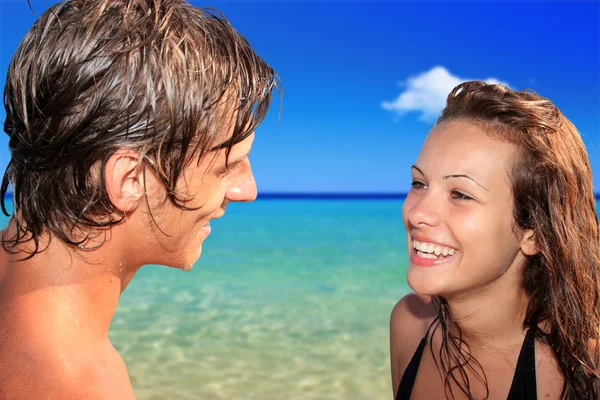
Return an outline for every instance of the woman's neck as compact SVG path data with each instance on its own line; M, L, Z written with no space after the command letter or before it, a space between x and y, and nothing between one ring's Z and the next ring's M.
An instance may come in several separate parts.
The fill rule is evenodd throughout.
M457 323L465 340L470 344L484 347L502 349L523 339L525 331L523 325L526 315L529 298L520 283L521 268L509 272L487 286L475 289L469 292L446 297L449 309L453 318Z

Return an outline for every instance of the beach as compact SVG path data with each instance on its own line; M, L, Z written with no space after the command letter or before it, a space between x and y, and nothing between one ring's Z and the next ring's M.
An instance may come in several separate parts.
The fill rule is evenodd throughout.
M110 328L110 339L125 361L138 400L191 399L308 399L333 400L390 398L392 393L389 366L389 314L396 301L409 291L405 278L407 257L405 236L401 218L402 199L328 200L260 199L253 203L230 205L224 218L211 222L213 232L204 243L202 256L189 273L160 266L144 266L124 291Z

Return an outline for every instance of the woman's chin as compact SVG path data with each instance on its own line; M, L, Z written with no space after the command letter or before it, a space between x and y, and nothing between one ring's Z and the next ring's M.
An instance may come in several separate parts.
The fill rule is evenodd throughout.
M417 294L429 296L443 296L445 285L445 278L436 276L433 274L424 274L413 266L410 266L407 274L407 282L410 288Z

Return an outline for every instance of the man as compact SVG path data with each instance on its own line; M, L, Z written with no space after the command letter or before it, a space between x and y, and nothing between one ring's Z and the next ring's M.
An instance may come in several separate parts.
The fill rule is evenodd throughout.
M278 80L274 72L221 15L193 7L182 0L67 0L47 10L24 37L9 67L5 90L6 132L10 137L11 160L3 179L2 198L12 184L15 214L2 234L3 248L0 255L0 399L134 399L134 395L124 363L108 339L109 326L121 293L143 264L162 264L186 270L199 258L204 240L210 233L210 220L223 216L228 202L255 200L256 187L248 157L256 128L265 115Z

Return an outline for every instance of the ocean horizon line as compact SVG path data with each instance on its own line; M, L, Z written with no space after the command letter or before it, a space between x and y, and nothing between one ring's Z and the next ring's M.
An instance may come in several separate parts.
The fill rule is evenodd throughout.
M259 192L257 196L257 200L347 200L402 200L406 198L407 193L400 192L396 193L384 192L265 192L263 193ZM600 192L594 194L595 200L600 200ZM8 198L12 197L12 192L7 192L4 198Z
M333 192L272 192L260 193L259 191L257 199L291 199L289 200L298 199L359 199L390 199L395 200L399 199L401 200L405 199L408 193L391 193L369 192L341 192L337 193ZM600 192L594 194L595 200L600 200Z
M330 199L334 200L341 199L354 199L358 200L365 199L369 200L376 199L385 200L383 199L400 200L405 199L408 193L396 193L374 192L265 192L263 193L259 192L257 198L259 200L267 200L271 199L282 200L288 199L293 200L304 199L309 200L313 199L318 200L325 200Z

